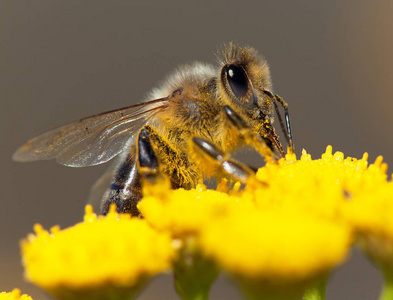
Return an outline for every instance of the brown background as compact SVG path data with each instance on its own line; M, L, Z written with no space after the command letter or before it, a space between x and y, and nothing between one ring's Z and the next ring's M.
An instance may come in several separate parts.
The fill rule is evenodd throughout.
M55 224L66 227L80 220L89 188L107 166L78 169L62 167L53 161L19 164L11 161L12 152L28 138L59 125L96 113L132 104L141 100L146 93L178 65L196 60L215 63L214 52L223 42L233 41L254 46L270 61L275 91L289 102L297 153L304 147L315 157L319 156L328 144L350 156L360 157L364 151L369 151L371 162L381 153L389 164L393 162L391 116L392 112L393 68L393 2L389 0L369 1L310 1L259 1L255 0L227 1L222 3L173 1L145 1L142 5L132 1L30 0L1 0L0 8L1 189L0 234L0 290L10 290L17 286L37 299L47 299L43 292L23 281L17 242L31 230L34 223L39 222L47 228ZM382 283L380 274L355 250L349 263L333 273L326 299L376 299ZM170 277L164 276L154 281L139 299L176 299ZM220 279L213 288L211 299L241 299L236 290Z

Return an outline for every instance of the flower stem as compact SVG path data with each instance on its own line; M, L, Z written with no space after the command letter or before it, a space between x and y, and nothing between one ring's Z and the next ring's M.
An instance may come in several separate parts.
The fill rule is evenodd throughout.
M393 271L391 270L385 270L384 274L385 284L384 282L384 287L380 296L379 300L393 300Z
M323 280L312 287L308 289L304 295L303 299L306 300L325 300L325 294L327 281L325 280Z
M201 255L198 250L193 247L189 241L180 252L178 260L174 263L175 289L182 300L209 300L209 295L210 287L217 277L219 273L219 271L212 261Z
M324 300L325 298L326 287L328 280L328 276L327 276L315 284L305 292L303 299L304 300Z
M246 300L299 300L304 293L306 286L301 282L293 284L275 285L270 283L263 280L257 280L249 278L241 277L237 277L236 280L239 285Z

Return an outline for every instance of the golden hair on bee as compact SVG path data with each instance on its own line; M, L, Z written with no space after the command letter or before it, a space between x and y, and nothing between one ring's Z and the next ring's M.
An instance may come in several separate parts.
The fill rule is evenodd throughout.
M171 95L175 91L184 86L188 84L194 84L204 78L213 78L216 74L216 68L212 65L206 63L198 62L194 62L194 63L178 67L173 73L168 76L166 80L162 82L158 88L154 88L148 95L147 99L157 99Z

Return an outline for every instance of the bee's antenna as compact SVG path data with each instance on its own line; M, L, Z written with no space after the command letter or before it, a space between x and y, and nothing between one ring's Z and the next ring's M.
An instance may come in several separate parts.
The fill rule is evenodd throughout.
M270 91L266 90L262 91L271 99L274 105L275 109L277 115L283 132L284 132L287 143L291 152L294 153L294 145L291 127L288 108L288 104L279 96L270 92ZM281 105L284 109L285 113L285 126L281 115L281 114L278 107L277 102L281 104Z

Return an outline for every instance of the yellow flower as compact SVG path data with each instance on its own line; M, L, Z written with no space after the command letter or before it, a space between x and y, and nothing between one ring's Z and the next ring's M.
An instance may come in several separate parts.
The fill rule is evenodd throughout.
M370 173L366 180L365 186L358 188L356 192L346 201L341 203L340 210L342 217L355 231L357 244L366 252L371 259L379 265L384 275L385 283L380 299L392 299L393 295L393 182L375 180L375 175L386 169L386 164L382 164L382 157L378 157L374 164L369 167Z
M180 189L176 190L171 190L162 180L160 186L150 186L144 189L144 197L138 206L142 214L151 225L158 230L168 232L175 240L179 253L177 260L174 262L173 269L175 280L175 287L178 294L182 299L208 299L208 295L210 287L218 275L219 271L214 262L207 258L200 252L198 240L198 236L203 229L211 220L224 214L229 200L229 195L223 192L212 190L207 190L205 186L200 183L195 189L189 190ZM220 188L225 189L224 184Z
M83 298L88 296L92 299L110 298L114 299L134 295L145 282L152 276L168 269L174 256L174 251L169 236L163 233L158 233L149 227L143 220L133 219L128 215L119 215L112 210L106 217L97 217L92 211L91 206L86 207L85 221L62 231L57 227L52 228L50 232L46 231L39 225L35 226L35 235L31 234L21 243L26 279L38 285L57 297L61 299Z
M155 228L169 232L184 243L189 245L192 240L193 253L203 253L241 281L254 283L258 286L267 282L272 286L301 286L295 294L301 293L311 281L326 273L345 259L352 240L351 228L340 218L339 209L341 203L347 200L348 194L355 194L359 188L372 187L375 183L367 185L371 178L375 181L382 182L386 181L386 168L368 168L366 155L360 160L346 158L339 152L332 154L332 150L329 146L321 159L312 160L310 155L304 152L299 161L294 155L289 155L275 164L270 164L260 169L257 175L259 182L251 181L244 190L238 190L238 185L228 193L225 184L220 183L217 190L207 190L202 184L193 190L159 190L158 196L153 192L144 198L138 206L147 221ZM273 295L264 291L268 298Z
M19 289L14 289L13 291L8 293L6 292L1 292L0 295L0 300L32 300L32 299L29 295L25 294L20 295L22 294L21 293Z
M393 186L392 181L378 186L379 187L374 190L363 193L342 204L341 211L343 216L356 231L358 239L362 246L373 259L379 263L385 268L393 269Z
M321 293L324 284L318 280L326 277L330 270L344 261L356 233L356 238L375 259L389 269L393 270L393 184L387 182L386 167L380 156L371 166L367 163L368 155L364 154L361 159L347 158L340 152L333 153L330 145L320 159L313 159L304 151L299 161L293 153L275 163L271 162L259 170L256 177L251 179L243 190L236 183L231 190L223 180L215 190L210 190L200 183L196 189L187 190L181 189L171 190L166 178L158 178L156 184L144 182L144 197L138 205L145 219L139 220L111 212L105 217L97 217L88 207L84 222L62 231L55 226L49 233L39 226L35 227L36 235L31 235L22 242L26 277L61 299L86 298L117 298L132 297L150 277L169 268L171 263L176 279L175 287L183 299L207 299L210 286L217 275L219 267L237 279L249 299L298 299L311 284L319 283L305 295L311 300L314 292ZM175 259L174 248L178 251Z
M214 190L208 190L204 185L200 184L194 189L188 190L181 189L173 190L167 189L163 195L159 197L153 194L144 197L138 206L146 220L155 228L161 230L168 231L176 238L186 238L190 236L197 236L203 227L211 220L224 214L226 210L228 201L233 201L227 193Z
M303 294L305 289L313 280L328 273L331 268L341 263L346 257L351 241L351 232L348 226L319 218L303 210L284 206L264 211L238 205L225 216L209 224L209 228L200 237L200 243L204 253L212 258L226 271L236 278L242 285L245 293L256 294L256 298L263 299L280 299L280 293L284 294L282 299L295 299Z
M251 278L258 278L272 282L290 282L295 279L300 281L316 274L322 273L344 260L351 241L350 229L346 226L321 219L304 211L285 207L265 211L255 210L239 206L224 217L210 224L210 229L203 233L200 238L202 247L207 254L212 256L227 270L231 273L237 274Z
M273 206L279 206L283 203L301 206L313 213L324 217L331 218L337 217L340 203L341 203L358 194L362 194L366 190L370 190L374 189L376 185L386 182L386 164L382 164L380 157L375 164L368 167L367 159L369 155L365 154L360 160L349 157L345 158L342 152L332 153L332 147L328 146L325 152L320 159L312 160L310 155L303 150L300 160L296 160L295 155L287 155L286 159L281 159L278 164L270 164L258 171L257 178L262 181L267 183L266 189L248 189L250 193L255 193L257 205L262 208Z
M251 180L242 191L237 184L230 192L224 183L220 183L216 190L208 190L202 184L193 190L170 190L166 188L157 189L146 196L138 206L147 221L159 230L169 231L171 235L186 244L192 241L193 253L204 253L224 269L239 278L245 279L259 286L261 281L268 282L279 286L299 284L309 282L333 268L344 260L353 238L352 235L353 223L349 222L343 211L342 206L351 201L355 202L358 196L372 193L387 182L386 167L380 156L374 164L368 165L368 155L364 154L361 159L347 158L340 152L332 153L332 147L328 146L325 153L318 159L313 159L304 150L301 157L298 161L293 153L275 163L270 163L259 170L256 177L258 181Z

